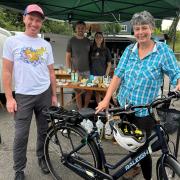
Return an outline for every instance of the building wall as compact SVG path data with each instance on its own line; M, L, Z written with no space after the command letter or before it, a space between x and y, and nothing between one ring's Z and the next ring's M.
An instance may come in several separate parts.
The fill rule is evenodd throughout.
M53 53L55 62L55 67L57 67L57 68L61 65L65 65L65 59L66 49L68 41L71 37L67 36L59 35L60 34L45 33L44 36L46 38L50 38L50 43L52 46Z
M124 26L126 26L127 30L126 28L127 31L123 31L123 27L122 28L121 33L122 34L132 34L131 30L131 26L129 21L126 22L121 23L122 26Z

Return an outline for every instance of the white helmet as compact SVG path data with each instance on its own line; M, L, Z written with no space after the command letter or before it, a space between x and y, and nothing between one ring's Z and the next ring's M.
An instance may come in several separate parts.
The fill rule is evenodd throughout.
M130 123L131 122L123 121L115 121L113 127L113 133L114 137L119 145L123 147L124 148L129 151L134 152L145 143L146 139L146 133L143 131L139 129L135 125Z

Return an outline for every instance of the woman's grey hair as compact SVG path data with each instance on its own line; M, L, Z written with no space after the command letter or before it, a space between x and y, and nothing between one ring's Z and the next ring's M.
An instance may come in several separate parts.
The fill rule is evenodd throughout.
M141 11L143 12L136 13L134 14L130 22L132 26L132 27L136 25L151 25L151 27L155 28L155 21L153 16L147 11Z

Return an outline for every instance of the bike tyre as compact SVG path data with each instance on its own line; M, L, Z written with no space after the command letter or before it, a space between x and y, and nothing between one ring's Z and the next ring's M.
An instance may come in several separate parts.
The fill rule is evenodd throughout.
M57 170L54 166L54 161L53 163L50 155L51 153L50 148L50 144L53 138L55 133L53 128L50 128L45 140L44 150L46 162L47 162L47 165L54 179L58 180L62 180L63 179L68 180L68 175L70 179L70 173L73 172L69 170L66 177L63 178L61 172ZM101 159L99 155L96 143L92 140L90 140L86 146L87 148L88 146L89 150L88 152L92 153L93 161L95 162L91 163L91 164L98 169L102 169L102 164ZM58 125L58 124L56 125L57 129L57 134L62 134L62 130L69 130L74 133L78 135L82 138L88 135L86 133L80 126L66 125L67 126ZM58 161L59 159L59 164L60 163L63 165L61 166L66 168L62 163L60 159L57 158L56 160ZM61 155L60 148L58 154ZM60 167L59 169L61 170ZM66 170L68 170L67 168Z
M162 162L162 158L159 159L156 166L157 178L157 180L164 180L168 179L168 180L172 177L170 177L174 171L175 175L175 176L174 180L176 180L177 177L179 180L180 176L180 164L176 159L171 156L166 156L164 159L163 164ZM171 170L170 171L170 172L168 175L167 169ZM163 174L163 169L165 169L166 175L164 172Z

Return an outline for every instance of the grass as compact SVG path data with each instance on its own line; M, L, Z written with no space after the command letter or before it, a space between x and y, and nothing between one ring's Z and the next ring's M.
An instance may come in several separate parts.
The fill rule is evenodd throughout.
M180 60L180 35L178 35L176 41L175 40L175 45L174 52L177 53L179 54L176 54L176 57L179 62ZM173 43L171 42L167 44L172 48L173 48ZM179 34L179 33L178 32L178 34Z
M175 43L175 52L180 53L180 39L177 39ZM169 44L172 49L173 47L173 43L172 42Z
M174 50L175 53L179 53L175 55L177 56L176 57L179 62L180 60L180 31L177 31L176 34L176 38ZM173 42L171 41L172 42L168 42L168 44L173 50Z

